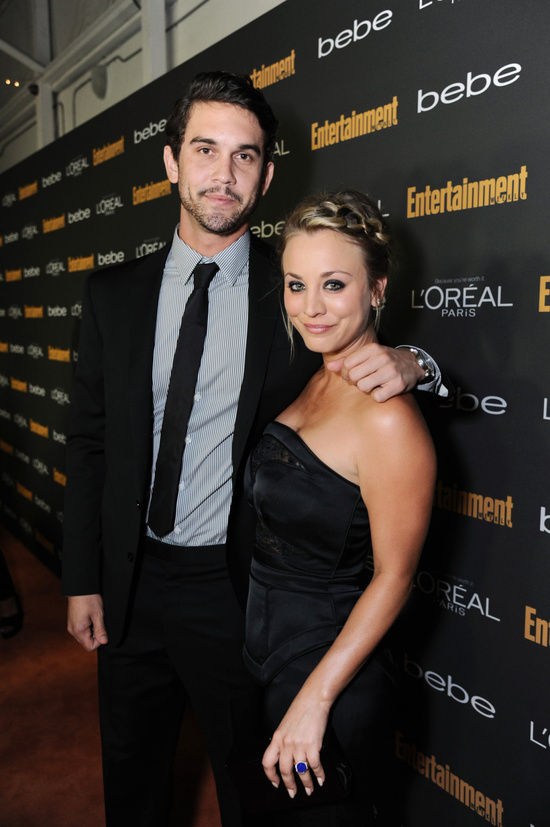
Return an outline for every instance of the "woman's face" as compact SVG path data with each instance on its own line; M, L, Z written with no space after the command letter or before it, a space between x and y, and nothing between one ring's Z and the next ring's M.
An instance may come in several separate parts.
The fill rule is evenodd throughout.
M383 296L387 279L379 280L375 291L371 291L361 248L352 241L336 231L327 229L293 235L287 242L282 258L285 306L289 318L309 349L333 358L376 339L370 321L372 309Z

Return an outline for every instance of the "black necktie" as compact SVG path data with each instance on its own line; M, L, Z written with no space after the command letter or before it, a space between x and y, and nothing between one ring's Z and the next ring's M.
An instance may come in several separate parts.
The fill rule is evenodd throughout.
M148 524L158 537L163 537L172 531L174 527L176 505L185 441L207 327L208 305L208 288L211 280L219 268L215 263L197 264L194 273L194 289L185 307L173 362L168 392L164 412L159 451L156 464L154 485L149 511Z

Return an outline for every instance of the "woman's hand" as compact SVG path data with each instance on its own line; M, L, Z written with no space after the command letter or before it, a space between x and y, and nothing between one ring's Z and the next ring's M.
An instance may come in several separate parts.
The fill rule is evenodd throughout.
M302 690L294 700L274 734L270 744L264 754L262 763L266 775L273 785L279 787L280 779L276 768L278 763L282 780L291 798L296 795L297 789L295 766L298 762L307 762L309 770L299 776L308 796L314 791L313 774L320 785L324 784L325 774L319 757L327 724L330 705L307 700Z

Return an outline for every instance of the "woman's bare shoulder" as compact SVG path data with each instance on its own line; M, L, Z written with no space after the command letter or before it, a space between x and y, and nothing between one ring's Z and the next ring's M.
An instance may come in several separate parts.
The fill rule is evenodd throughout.
M366 398L357 405L354 412L359 426L363 429L367 428L374 429L382 434L388 434L395 430L400 430L404 428L418 428L425 429L426 427L423 417L412 394L407 393L392 398L384 402L377 402L365 393L361 395Z

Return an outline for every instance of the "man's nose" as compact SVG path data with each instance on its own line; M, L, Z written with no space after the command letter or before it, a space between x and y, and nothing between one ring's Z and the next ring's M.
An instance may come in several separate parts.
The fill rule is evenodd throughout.
M214 171L214 179L224 184L232 184L236 183L236 179L235 175L233 162L232 158L220 155L217 161Z

